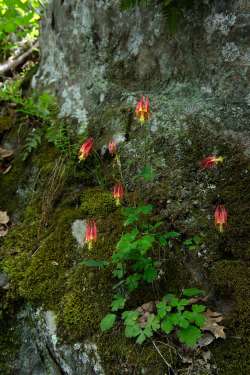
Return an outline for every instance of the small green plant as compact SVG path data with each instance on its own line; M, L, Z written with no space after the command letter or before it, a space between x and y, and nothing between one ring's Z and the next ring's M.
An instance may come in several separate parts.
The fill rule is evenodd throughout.
M187 239L183 242L183 245L188 248L188 250L194 251L199 249L200 247L203 243L203 238L201 236L197 235L196 235L192 237Z
M37 128L32 130L27 137L26 140L22 154L22 159L23 161L27 159L31 152L39 147L42 141L42 130L41 128Z
M131 229L126 233L122 235L116 247L116 251L113 253L112 262L115 267L113 273L113 275L123 283L129 293L136 289L141 282L152 283L158 276L159 261L154 259L153 254L153 250L155 246L164 246L168 244L171 238L178 238L179 233L175 232L169 232L165 233L159 232L159 229L164 222L159 222L152 224L147 222L146 217L152 213L153 206L149 204L136 207L123 208L122 213L124 217L124 226L129 227Z
M68 133L67 127L65 123L61 122L57 122L51 121L46 128L46 137L48 141L49 142L53 144L60 151L65 154L68 153L72 153L72 146L69 134Z
M18 78L14 80L4 82L1 88L0 93L0 101L8 101L16 104L17 106L16 111L25 115L29 116L33 116L40 119L47 122L50 118L52 113L56 113L57 107L56 100L54 96L47 92L43 92L38 95L34 93L29 98L23 98L22 95L21 86L22 80Z
M27 123L27 117L38 119L40 123L40 127L32 130L28 135L26 139L23 151L23 161L27 158L31 152L37 148L41 144L43 136L61 152L65 154L75 155L78 145L72 143L68 132L66 124L62 122L54 121L58 111L58 108L56 100L54 96L47 92L43 92L38 95L34 93L29 98L23 98L21 88L22 79L16 79L11 81L6 81L3 85L0 91L0 101L4 101L11 102L16 104L16 111L22 115L20 121L23 126Z
M196 297L204 293L201 289L193 288L191 289L184 289L183 294L183 298L178 298L172 294L168 294L160 301L154 305L154 312L137 309L137 310L124 311L121 316L125 326L125 336L129 338L135 338L137 343L141 344L148 338L152 337L154 333L161 331L166 334L175 333L179 340L188 347L194 347L202 335L201 328L204 324L206 319L204 315L206 308L204 305L196 304L192 304L188 298L189 297ZM102 331L106 331L112 328L117 320L117 315L113 313L108 315L101 321L101 327ZM123 297L118 295L115 298L112 304L112 311L115 312L120 309L123 309L126 301Z
M181 235L175 231L163 233L159 230L163 223L159 222L153 224L149 223L144 219L148 215L152 213L153 205L142 205L144 206L124 208L122 212L124 216L124 226L131 228L128 232L122 235L117 245L112 257L112 263L114 267L113 276L120 281L113 288L118 289L123 293L116 293L111 304L111 309L112 313L107 314L103 319L101 323L101 329L104 331L111 329L117 320L117 312L124 309L130 294L144 283L151 283L157 279L160 262L153 257L153 249L155 245L162 246L167 246L172 239L177 239ZM183 298L178 298L172 294L168 294L159 302L155 306L155 312L150 311L144 316L139 309L128 311L124 311L121 316L125 326L125 336L136 338L136 342L140 344L144 342L149 337L153 336L154 332L161 331L167 334L175 332L181 342L190 347L194 346L202 334L200 328L205 323L205 318L203 314L206 308L202 305L190 304L188 297L197 296L204 292L196 288L183 290Z
M141 177L142 178L147 182L151 182L153 181L155 177L155 173L151 165L146 165L142 170L135 178Z

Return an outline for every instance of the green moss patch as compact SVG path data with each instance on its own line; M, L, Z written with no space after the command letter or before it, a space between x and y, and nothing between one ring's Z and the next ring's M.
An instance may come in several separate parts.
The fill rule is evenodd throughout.
M110 333L98 334L95 338L99 352L101 356L106 373L110 375L125 374L141 374L141 373L149 375L153 374L156 375L161 375L167 373L168 369L166 364L163 361L151 342L149 342L142 346L136 345L131 339L127 339L119 328ZM161 353L168 363L174 368L177 362L177 353L172 347L160 342L156 339L156 344Z
M250 316L249 312L250 290L250 269L249 265L243 262L226 260L228 261L221 261L216 263L210 277L211 282L214 284L218 296L222 299L229 299L234 301L231 311L225 315L226 319L225 321L227 337L226 341L215 343L213 346L213 351L219 369L219 373L223 375L233 375L237 374L246 375L250 374L250 361L249 356L250 338Z
M81 204L80 208L83 214L83 215L92 217L105 216L114 210L115 210L115 202L112 195L112 192L106 191L104 191L98 188L87 188L89 189L85 189L82 195L81 200Z

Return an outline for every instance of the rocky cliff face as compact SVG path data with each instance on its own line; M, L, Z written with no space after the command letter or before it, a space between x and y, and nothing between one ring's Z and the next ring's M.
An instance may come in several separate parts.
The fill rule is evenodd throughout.
M83 127L90 123L92 114L106 106L115 106L127 103L142 94L149 94L156 102L153 109L159 117L162 111L162 118L154 119L154 128L159 124L165 122L164 111L176 113L178 107L180 114L176 114L177 122L181 114L185 117L203 111L207 117L212 117L223 124L228 131L249 131L248 122L250 100L249 95L249 5L247 1L206 1L191 8L179 22L178 32L173 36L167 30L166 21L159 5L155 5L150 8L137 7L129 11L119 12L119 1L55 1L50 3L43 21L40 41L42 57L39 71L33 83L53 88L61 100L61 115L75 118ZM159 104L159 97L166 100ZM156 106L161 103L161 110Z
M77 137L94 136L96 148L103 161L96 178L89 173L96 167L95 160L86 161L86 169L61 156L47 143L25 164L15 161L16 165L1 183L0 207L16 212L8 186L18 192L23 191L25 196L15 198L19 203L16 224L3 243L4 269L10 279L8 298L17 298L32 304L33 308L25 306L17 321L21 349L15 360L15 372L20 375L95 374L165 374L168 369L155 350L146 344L142 352L119 331L112 336L100 334L99 323L108 310L111 302L111 270L93 271L79 264L84 252L77 232L86 218L95 217L101 230L101 238L92 256L108 260L123 229L119 210L115 207L109 192L114 180L111 162L105 153L109 140L113 137L119 144L123 177L128 192L155 205L156 213L169 230L179 230L185 240L199 234L202 242L193 253L181 247L175 252L169 252L159 292L176 291L189 286L200 286L208 292L211 306L224 314L228 337L211 345L211 361L197 360L191 374L248 375L250 366L248 357L249 333L249 319L247 301L249 293L250 216L248 187L250 182L249 162L250 142L249 134L250 102L250 7L248 1L205 1L186 10L175 35L169 33L164 16L159 5L120 12L118 0L54 0L49 3L43 20L40 40L41 52L41 63L33 82L33 87L52 91L58 98L60 115ZM213 219L214 206L222 200L229 212L229 225L222 237L214 230ZM151 120L142 127L134 118L134 107L141 95L148 95L151 103ZM225 159L223 165L207 173L200 170L199 161L209 154L222 155ZM134 176L140 172L146 163L154 170L154 180L139 188ZM185 370L174 350L160 346L161 352L176 372ZM153 298L149 290L146 301L135 295L134 307ZM13 138L13 133L4 137L6 142Z

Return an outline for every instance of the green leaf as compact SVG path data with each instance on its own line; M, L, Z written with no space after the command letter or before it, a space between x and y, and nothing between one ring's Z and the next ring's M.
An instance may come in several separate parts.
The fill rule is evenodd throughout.
M168 240L167 242L166 239L162 236L159 237L159 242L161 246L165 246L168 244Z
M159 302L156 306L157 308L157 312L160 319L164 318L167 313L171 311L171 306L167 305L164 301Z
M121 295L115 295L111 305L112 307L112 311L118 311L119 309L123 309L126 301L126 298Z
M154 240L155 242L155 237L152 235L146 235L141 238L142 239L137 240L136 244L142 255L143 255L152 247Z
M132 243L136 238L139 232L137 229L133 229L132 231L123 235L122 236L120 240L117 245L117 249L119 250L123 248L124 244L126 245Z
M174 325L179 326L183 328L187 328L189 326L189 322L186 318L185 315L180 312L175 313L171 314L170 318L169 318Z
M186 328L183 328L177 332L177 335L180 341L186 345L186 346L191 347L195 346L195 345L202 335L200 329L192 325L191 325Z
M183 244L189 247L189 246L193 244L193 240L192 239L188 239L184 241L183 240Z
M107 314L102 320L100 324L100 325L102 332L106 331L112 328L113 327L116 320L116 315L114 314Z
M137 247L137 242L134 241L138 233L138 229L134 229L129 233L123 235L119 241L116 247L117 251L112 255L112 258L113 262L119 262L123 260L128 260L131 252Z
M133 324L135 325L127 325L125 328L125 336L129 338L138 336L141 332L142 331L138 324Z
M172 331L174 327L171 321L167 318L163 320L161 324L161 329L167 334L168 334Z
M192 308L193 311L185 311L183 314L187 320L188 319L191 322L193 322L198 326L200 327L204 325L206 319L203 313L205 311L206 307L202 305L193 305Z
M85 259L78 263L80 264L87 265L85 266L92 267L97 267L101 268L105 267L109 265L109 262L108 261L100 260L89 259Z
M153 205L149 204L150 205L141 206L139 207L140 213L146 214L146 215L151 213L153 209Z
M194 304L193 306L192 304L192 308L193 312L200 313L205 311L206 307L203 305Z
M153 169L150 165L146 165L143 169L139 175L138 173L138 177L143 177L145 181L150 182L148 181L153 181L155 177L155 174Z
M136 341L136 343L141 344L145 341L146 337L145 333L143 332L141 332Z
M132 269L135 271L140 271L144 270L143 271L148 267L152 265L152 259L150 257L146 258L145 257L141 257L133 264Z
M142 277L140 274L134 274L127 277L126 282L127 287L130 292L131 292L137 288Z
M148 266L147 266L144 272L143 276L143 280L144 280L149 283L153 282L157 277L157 271L153 265L152 264Z
M11 22L7 22L4 27L4 31L7 33L10 33L15 31L16 30L16 26L15 24Z
M167 239L178 238L180 235L180 233L173 231L169 232L167 232L167 233L163 235L165 239Z
M112 272L113 276L117 277L118 279L122 279L125 273L125 271L124 267L122 263L118 263L116 269Z
M184 289L183 291L183 295L187 297L194 297L202 295L205 295L205 292L203 290L196 288L187 288L189 289Z
M193 237L193 241L196 245L200 245L202 242L202 237L201 237L197 235L196 235L194 236Z
M153 314L150 314L148 318L148 323L147 321L146 329L149 325L153 331L157 331L160 327L160 322L158 317Z
M137 319L138 319L139 313L140 312L136 311L130 310L132 311L125 311L122 313L122 317L125 321L125 324L128 325L134 325Z
M125 226L127 226L134 223L135 222L139 220L139 215L133 214L134 215L130 215L124 223Z
M189 301L187 299L183 299L179 300L179 299L173 296L170 300L170 304L172 307L176 307L179 310L183 310L185 306L189 304Z

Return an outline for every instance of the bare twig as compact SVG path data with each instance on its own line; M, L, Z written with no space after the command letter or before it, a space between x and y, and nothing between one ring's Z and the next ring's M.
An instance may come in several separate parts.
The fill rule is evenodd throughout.
M26 51L19 56L15 58L11 57L8 61L2 64L0 64L0 76L12 71L14 71L18 66L22 66L29 58L34 50L34 49L38 48L38 42L36 42Z
M164 362L168 367L170 369L173 371L173 368L172 367L167 361L162 354L157 346L153 340L152 341L153 345L160 356L163 360Z

